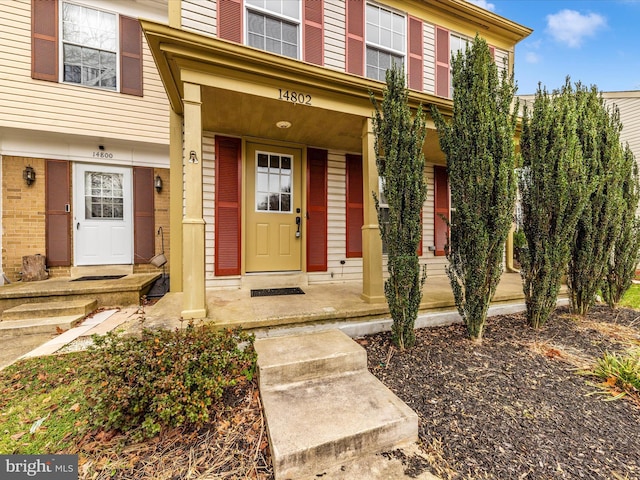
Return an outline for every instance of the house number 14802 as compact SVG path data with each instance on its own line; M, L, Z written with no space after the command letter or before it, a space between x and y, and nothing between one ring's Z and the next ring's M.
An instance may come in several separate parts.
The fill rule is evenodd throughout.
M312 96L310 94L306 94L299 92L291 91L287 90L279 89L279 100L288 101L294 103L307 105L311 105Z

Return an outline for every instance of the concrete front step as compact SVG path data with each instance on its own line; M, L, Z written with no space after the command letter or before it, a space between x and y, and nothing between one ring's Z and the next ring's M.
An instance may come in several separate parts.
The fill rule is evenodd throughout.
M97 308L97 301L95 300L72 300L48 302L43 302L27 303L10 308L2 312L2 321L12 321L28 319L51 317L68 316L77 316L79 315L83 317L93 311Z
M58 334L62 330L68 330L76 326L86 317L84 313L79 315L72 315L52 317L33 318L25 319L2 321L0 323L0 336L5 337L14 337L11 341L19 341L19 336L37 334Z
M259 355L259 371L261 387L268 387L314 379L339 374L349 373L367 368L366 351L342 332L335 329L315 333L271 338L256 341L256 349Z
M307 334L260 339L255 342L258 359L260 389L268 432L276 480L319 478L339 465L363 455L385 451L418 441L418 416L366 369L366 352L345 334L337 330Z

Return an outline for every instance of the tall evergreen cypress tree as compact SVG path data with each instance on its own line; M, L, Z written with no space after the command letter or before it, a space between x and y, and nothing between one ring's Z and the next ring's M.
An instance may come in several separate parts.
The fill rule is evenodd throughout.
M425 119L420 107L413 120L408 103L408 92L405 86L404 68L399 69L394 65L386 74L386 86L381 106L370 96L376 110L373 119L376 159L379 176L383 179L382 192L388 206L388 219L380 207L379 198L373 193L378 214L381 236L387 247L389 276L385 283L385 293L393 321L392 336L394 343L402 350L412 347L415 342L414 326L422 296L422 290L426 277L426 268L421 272L417 251L422 235L421 209L426 197L427 189L424 173L425 162L422 150L426 133Z
M630 288L639 261L640 243L640 222L636 215L640 194L640 182L637 164L633 154L627 144L624 152L622 193L623 201L620 224L620 232L615 241L614 249L609 259L606 277L602 288L603 298L611 308L615 308L624 294Z
M582 148L583 157L595 187L577 225L569 264L567 280L572 312L582 315L586 315L594 303L605 276L608 262L621 227L622 199L624 151L620 142L620 131L622 126L617 108L608 109L595 86L588 88L580 84L576 84L576 96L578 104L578 118L577 135Z
M471 339L481 341L488 309L501 275L505 241L512 224L516 190L514 137L518 109L512 107L515 90L513 78L508 76L505 69L499 74L486 42L477 35L472 44L452 58L453 84L453 120L448 124L434 106L432 112L439 134L441 148L446 154L452 201L456 213L450 232L447 272L451 283L457 308L465 323Z
M519 254L528 321L532 327L539 328L547 321L556 304L562 277L566 272L576 225L589 198L591 190L577 135L577 100L571 84L568 78L564 87L550 95L539 86L531 114L525 106L521 144L522 167L519 180L523 215L523 230L528 244Z

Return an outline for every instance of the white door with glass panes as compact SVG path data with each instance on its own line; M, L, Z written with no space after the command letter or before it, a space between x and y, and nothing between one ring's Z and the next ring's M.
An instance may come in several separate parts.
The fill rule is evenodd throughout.
M132 187L132 168L83 164L76 164L74 178L74 221L73 225L75 242L74 255L76 265L131 264L133 256Z

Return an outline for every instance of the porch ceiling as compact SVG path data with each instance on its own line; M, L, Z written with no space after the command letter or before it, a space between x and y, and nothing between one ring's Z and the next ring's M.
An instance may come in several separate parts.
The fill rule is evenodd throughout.
M381 101L383 84L369 79L325 68L209 37L143 20L141 24L157 65L173 110L183 113L184 82L201 85L203 130L221 134L271 139L321 148L342 150L355 153L362 152L362 124L374 111L369 99L370 91ZM411 107L436 105L444 115L451 116L452 101L421 92L410 91L408 99ZM436 132L431 121L424 149L427 161L444 164L444 157L440 149ZM312 106L278 99L279 89L306 93L312 98ZM281 130L275 126L278 121L291 122L291 128Z
M350 152L360 152L362 147L362 117L329 110L290 103L254 95L208 87L202 89L203 113L203 129L222 134L237 135L276 140L330 149L344 150ZM291 128L278 128L275 123L285 120L291 124Z

